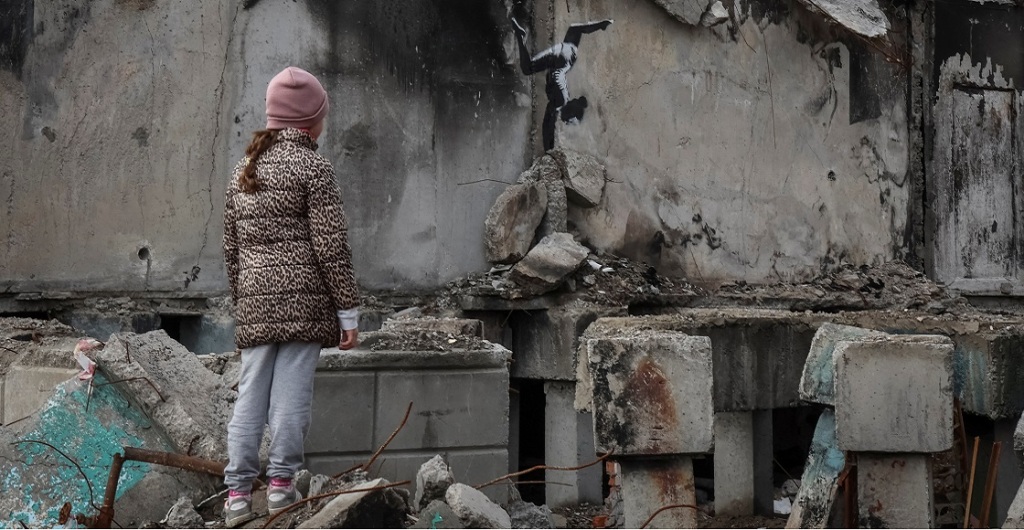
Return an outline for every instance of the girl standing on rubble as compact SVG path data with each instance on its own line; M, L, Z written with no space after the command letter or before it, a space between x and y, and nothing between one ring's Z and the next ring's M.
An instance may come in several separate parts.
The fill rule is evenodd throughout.
M242 367L233 417L228 427L228 461L224 480L230 491L224 510L226 524L232 528L252 519L251 488L260 468L259 449L266 424L270 428L268 509L272 515L300 499L291 481L303 463L304 442L310 423L314 373L322 345L337 345L344 350L357 346L357 309L359 297L352 267L342 200L331 163L316 152L329 106L326 91L312 74L291 66L273 77L266 91L267 129L256 131L243 159L236 167L227 191L223 246L236 319L236 346L241 349Z

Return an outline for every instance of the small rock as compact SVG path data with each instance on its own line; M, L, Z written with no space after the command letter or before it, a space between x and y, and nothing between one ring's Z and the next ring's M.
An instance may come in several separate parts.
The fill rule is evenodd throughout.
M311 477L307 497L318 495L324 492L324 488L331 480L331 476L318 474Z
M515 282L526 296L539 295L559 287L568 276L578 269L589 253L588 249L580 244L569 233L556 233L543 238L511 271L510 279Z
M781 489L782 489L783 494L789 497L794 497L799 491L801 483L800 480L794 479L787 479L783 484Z
M443 499L447 490L455 481L452 471L441 455L437 455L420 466L416 476L416 491L413 504L415 509L421 509L434 500Z
M560 514L553 514L552 519L555 525L555 528L568 528L568 521L566 517Z
M511 528L511 518L502 508L489 499L481 492L465 484L457 483L449 487L445 495L447 503L466 525L473 528Z
M779 500L775 500L773 504L773 510L776 515L789 515L792 511L792 503L788 497L784 497L783 499Z
M587 275L585 276L584 276L582 282L583 280L584 285L588 286L592 286L596 285L596 277L593 275Z
M566 192L569 201L582 207L593 207L599 204L602 197L606 181L605 175L606 171L604 166L597 159L590 155L559 148L552 151L552 155L561 168L564 178Z
M717 0L711 4L701 17L701 25L708 27L717 25L729 20L729 13L720 0Z
M568 206L567 191L564 183L561 169L552 157L547 154L536 159L532 167L520 176L519 183L535 182L544 186L547 193L547 204L545 212L537 231L536 237L541 238L553 233L567 231L568 213Z
M294 482L296 490L300 492L303 497L308 497L310 485L313 475L308 469L302 469L295 475Z
M491 263L514 263L523 257L528 251L546 211L548 199L546 185L537 181L523 184L514 184L505 189L496 200L485 221L485 243L487 258Z
M410 527L418 529L461 529L465 528L460 519L446 503L441 500L433 500L418 514L418 522Z
M165 518L161 523L168 528L200 528L204 526L204 521L200 514L195 510L192 501L187 497L181 497L170 509Z
M392 489L380 489L374 491L362 492L336 496L312 517L301 524L298 528L396 528L404 526L408 509L405 499L401 493ZM383 486L389 483L383 479L377 479L370 482L354 483L351 489L365 489Z
M397 312L392 315L391 319L406 319L417 318L421 317L423 313L421 308L417 307L411 307Z
M519 500L509 504L508 510L512 523L512 528L517 529L528 529L532 528L543 529L550 529L555 528L552 511L546 506L540 506Z
M600 271L603 267L601 264L593 260L587 260L587 264L595 271Z

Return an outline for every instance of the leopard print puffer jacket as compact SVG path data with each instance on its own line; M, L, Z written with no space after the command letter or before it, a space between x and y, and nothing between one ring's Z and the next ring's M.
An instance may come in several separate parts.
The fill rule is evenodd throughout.
M227 190L223 246L231 291L235 307L237 348L247 348L265 344L293 341L318 342L327 346L338 344L340 332L336 311L357 307L359 298L353 271L342 200L331 162L315 152L318 145L310 135L296 129L284 129L278 135L277 141L256 160L259 189L253 193L242 192L237 179L246 163L244 159L236 166Z

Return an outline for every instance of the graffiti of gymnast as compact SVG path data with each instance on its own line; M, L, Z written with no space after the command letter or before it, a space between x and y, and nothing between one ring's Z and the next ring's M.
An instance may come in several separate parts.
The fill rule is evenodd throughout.
M554 145L555 122L560 116L563 122L576 125L582 118L588 102L584 96L573 99L569 98L567 75L577 60L578 49L582 35L605 29L612 24L612 20L574 24L569 27L562 41L531 58L525 40L527 32L514 17L510 17L518 40L520 66L525 76L546 70L546 93L548 101L543 122L542 132L545 151L552 149Z

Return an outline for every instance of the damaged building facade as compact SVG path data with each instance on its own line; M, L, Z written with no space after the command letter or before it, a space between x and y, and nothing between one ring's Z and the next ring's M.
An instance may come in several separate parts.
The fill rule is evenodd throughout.
M316 418L307 449L313 473L340 473L368 459L400 422L404 425L375 472L391 481L414 479L420 464L440 452L461 482L482 487L489 479L538 465L579 467L613 450L602 464L568 472L550 469L523 476L522 498L556 508L609 501L611 524L640 525L661 506L687 502L713 507L718 516L772 515L783 496L793 505L790 524L821 527L850 516L860 524L950 525L968 513L1006 521L1022 477L1012 435L1023 408L1019 88L1024 81L1024 10L1014 2L836 0L325 1L0 0L0 316L55 319L106 342L109 336L163 332L195 354L220 354L234 350L230 301L221 252L223 196L231 169L263 122L265 82L286 63L304 67L322 78L333 102L320 152L333 161L344 196L358 281L366 293L360 328L372 333L365 352L348 359L325 355L317 380ZM872 432L866 409L877 406L848 385L864 375L857 370L935 370L935 387L925 384L894 419L922 414L929 419L916 446ZM554 124L554 150L542 149L550 96L545 73L523 75L516 24L532 54L571 40L572 24L610 22L579 37L565 80L573 115L561 112ZM49 388L74 371L74 364L5 363L0 380L7 392L20 396L19 378L31 372L46 390L25 433L44 433L43 412L54 406ZM127 424L112 428L140 447L191 453L188 442L154 438L143 427L153 414L145 384L115 385L143 415L121 411ZM959 457L976 435L981 441L972 509ZM204 385L230 403L232 373L225 360ZM892 499L876 484L936 484L914 499ZM665 511L651 521L656 526L698 525L701 513ZM145 481L188 482L174 473L154 478L134 466L125 483L136 489ZM363 429L353 438L332 421L343 403ZM11 332L0 345L19 352L32 331ZM33 416L0 401L3 424ZM858 508L892 503L914 507L914 515ZM906 477L881 474L895 460L910 462ZM113 361L96 360L110 380L135 376L119 373ZM499 503L510 502L506 487L480 488ZM100 394L103 410L121 410L115 395ZM837 491L854 491L861 503L843 506ZM630 408L646 403L661 412L648 416ZM107 471L85 470L95 485ZM401 422L407 401L415 402L408 422ZM674 487L651 491L666 476Z

